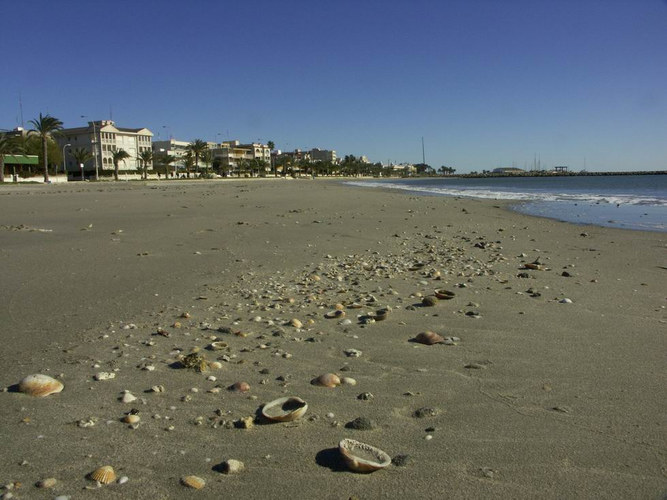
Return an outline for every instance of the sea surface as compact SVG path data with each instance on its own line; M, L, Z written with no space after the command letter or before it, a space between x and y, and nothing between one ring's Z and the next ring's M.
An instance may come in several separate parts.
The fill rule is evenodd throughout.
M427 195L478 198L516 201L511 207L520 212L580 224L588 224L627 229L667 232L667 175L606 175L601 176L517 177L469 178L454 178L382 179L351 181L346 183L351 185L394 189Z

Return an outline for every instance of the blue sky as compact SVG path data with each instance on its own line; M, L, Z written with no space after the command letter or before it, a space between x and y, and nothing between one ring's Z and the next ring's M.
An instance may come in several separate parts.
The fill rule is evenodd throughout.
M150 128L160 138L257 141L273 140L279 149L312 148L335 149L339 155L367 155L372 161L421 162L423 136L428 164L454 166L459 173L505 166L530 167L537 154L545 166L562 165L594 171L667 169L667 0L575 0L249 1L38 1L3 2L0 128L20 126L19 95L25 123L42 112L61 118L67 128L84 124L81 115L107 120L111 113L118 126Z

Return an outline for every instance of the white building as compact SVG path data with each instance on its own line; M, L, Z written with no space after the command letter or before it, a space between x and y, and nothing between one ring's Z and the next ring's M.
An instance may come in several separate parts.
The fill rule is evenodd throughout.
M185 167L183 157L185 154L190 143L186 141L181 141L173 139L163 141L154 141L152 144L153 151L155 155L167 155L176 158L171 168L181 169Z
M322 161L336 163L337 159L336 150L322 150L318 148L314 148L310 150L310 154L311 160L315 162Z
M237 140L224 142L211 149L214 161L217 159L220 163L221 169L226 172L231 173L238 170L241 160L251 161L252 160L261 160L266 162L266 171L270 171L271 159L271 152L268 146L260 143L242 144Z
M124 149L130 157L119 163L119 171L133 171L141 169L141 163L138 159L139 154L147 150L151 150L151 144L152 132L146 128L126 128L116 127L115 122L108 120L89 122L87 127L71 128L64 129L54 137L61 148L69 144L66 153L66 162L67 173L75 176L81 172L80 167L71 155L72 151L79 148L85 149L93 155L93 158L84 164L85 177L92 177L97 169L100 173L113 171L114 167L112 158L113 152Z

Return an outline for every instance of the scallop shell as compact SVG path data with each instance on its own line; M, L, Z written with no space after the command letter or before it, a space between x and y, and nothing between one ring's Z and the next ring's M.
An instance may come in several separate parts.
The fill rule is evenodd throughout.
M324 314L325 318L330 319L341 318L345 317L345 311L338 309L336 309L331 311Z
M102 466L89 474L89 479L96 481L102 484L108 484L116 480L116 475L114 469L110 466Z
M339 446L339 450L348 468L356 472L368 473L388 466L391 462L391 457L383 451L370 445L351 439L346 438L340 441Z
M205 485L205 480L197 476L190 475L188 476L183 476L180 480L183 485L197 490L202 489Z
M270 420L283 422L286 421L292 421L298 419L304 415L308 408L307 403L302 399L298 397L284 397L272 401L264 405L261 411L263 416Z
M43 397L63 391L64 386L61 382L49 376L41 374L32 374L34 375L29 375L19 382L19 390L24 393L37 397Z
M246 382L242 381L238 381L233 384L229 387L230 390L243 393L248 392L250 389L250 385Z
M438 334L434 332L430 331L425 331L427 332L422 332L417 335L414 340L419 343L425 344L427 345L431 345L444 342L444 338Z
M442 289L440 290L435 290L434 294L438 299L443 300L449 300L454 298L455 294L454 292Z
M341 379L335 374L331 373L327 373L319 376L312 380L311 383L315 385L331 388L335 387L341 384Z

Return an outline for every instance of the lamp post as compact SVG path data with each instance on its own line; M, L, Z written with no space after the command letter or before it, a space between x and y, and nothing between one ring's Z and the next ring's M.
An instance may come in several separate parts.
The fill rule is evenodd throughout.
M91 143L91 148L93 153L95 170L95 181L99 180L98 162L97 155L97 146L96 148L97 140L97 135L96 131L95 122L91 121L93 129L93 140ZM81 118L89 118L85 115L81 115Z
M67 174L66 173L66 161L65 150L67 147L71 147L71 144L65 144L62 149L63 155L63 173ZM57 175L57 172L56 173Z

